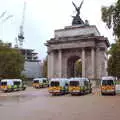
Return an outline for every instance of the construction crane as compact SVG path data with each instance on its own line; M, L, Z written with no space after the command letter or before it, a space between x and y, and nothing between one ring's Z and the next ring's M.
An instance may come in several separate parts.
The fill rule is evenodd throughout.
M0 20L3 16L4 18L4 14L5 15L7 11L4 11L0 16Z
M14 16L10 14L7 14L8 13L7 11L2 12L2 14L0 15L0 25L3 25L3 23L4 23L9 20L10 18ZM3 34L3 30L2 30L2 32L1 32L1 36ZM0 29L3 29L3 27L1 26ZM3 39L2 37L1 39ZM7 14L7 15L6 14Z
M24 26L25 14L26 6L26 2L24 2L23 12L22 15L22 19L20 27L20 30L18 36L16 40L18 40L19 44L19 47L22 47L23 46L24 36L24 30L23 32ZM17 42L16 41L16 43L17 43ZM17 45L18 47L18 44Z
M3 23L6 22L9 19L14 16L12 15L5 16L6 15L7 11L5 11L0 16L1 23ZM5 17L4 17L5 16ZM2 18L3 18L3 19ZM1 19L2 19L2 20Z

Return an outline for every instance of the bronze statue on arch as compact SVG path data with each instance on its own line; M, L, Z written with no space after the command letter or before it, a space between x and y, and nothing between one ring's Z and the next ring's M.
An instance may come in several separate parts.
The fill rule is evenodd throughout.
M72 3L75 8L77 13L76 12L76 16L73 16L72 26L73 25L84 24L83 20L80 18L80 10L83 4L84 0L80 3L80 4L78 8L74 2L72 2Z

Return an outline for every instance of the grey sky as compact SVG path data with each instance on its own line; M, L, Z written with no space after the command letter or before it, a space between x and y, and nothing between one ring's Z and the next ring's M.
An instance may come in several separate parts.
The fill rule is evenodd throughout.
M25 48L29 48L33 49L41 55L39 55L40 59L41 59L45 58L47 49L44 45L44 43L52 37L54 36L54 30L64 28L64 26L70 26L72 21L72 17L75 13L75 10L72 4L72 1L74 1L78 6L82 0L26 0L27 2L26 12L25 17L24 31L25 35L25 39L23 47ZM19 27L21 23L23 6L23 2L24 0L0 0L0 14L6 10L7 11L4 17L0 19L0 39L4 40L6 42L11 42L15 45L15 38L18 34L19 30ZM81 10L81 16L83 20L87 19L91 25L96 25L102 36L103 35L109 38L111 44L113 41L112 31L107 29L105 25L101 20L101 6L108 6L112 4L116 0L84 0L84 3ZM2 23L3 18L7 17L9 15L13 15L13 17Z

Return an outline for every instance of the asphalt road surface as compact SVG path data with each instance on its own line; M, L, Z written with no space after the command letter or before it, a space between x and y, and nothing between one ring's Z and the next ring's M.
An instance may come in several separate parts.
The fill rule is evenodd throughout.
M7 93L1 93L0 91L0 120L119 120L120 118L120 98L119 94L115 96L101 96L100 93L99 89L94 89L92 94L85 95L79 96L72 96L68 94L69 95L61 96L51 96L46 88L44 89L40 89L28 88L24 91Z

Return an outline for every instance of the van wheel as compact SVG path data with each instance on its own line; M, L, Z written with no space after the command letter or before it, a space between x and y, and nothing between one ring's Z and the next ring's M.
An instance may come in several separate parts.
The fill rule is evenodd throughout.
M104 94L105 96L105 94L101 92L102 97Z
M114 96L117 94L114 92L113 95Z
M26 88L24 86L22 90L24 91Z
M84 89L83 94L84 95L86 95L86 91Z
M5 90L4 93L7 93L8 91L9 90Z
M92 92L92 87L89 91L90 95Z

